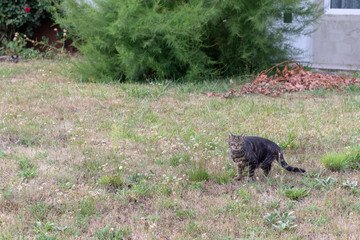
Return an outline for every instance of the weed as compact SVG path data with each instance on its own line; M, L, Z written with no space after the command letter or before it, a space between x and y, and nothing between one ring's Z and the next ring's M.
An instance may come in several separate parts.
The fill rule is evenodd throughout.
M288 149L295 149L299 147L299 146L296 142L297 134L295 132L291 131L289 131L288 134L287 139L284 141L279 142L279 146L283 149L285 150Z
M197 224L192 220L190 221L189 221L186 228L186 232L191 235L192 234L196 234L199 230L199 225Z
M48 222L47 221L44 225L42 222L38 221L39 222L36 222L33 228L33 231L37 233L41 233L48 232L54 230L54 223Z
M244 188L243 188L236 190L236 196L240 199L243 204L246 204L250 202L253 197L253 195L248 191Z
M119 229L115 229L110 226L112 225L109 225L95 232L95 234L98 240L125 240L130 233L128 230Z
M70 181L63 181L59 183L59 187L64 190L68 190L72 189L72 188L74 184Z
M124 183L124 179L120 176L122 175L106 175L102 177L98 181L100 185L104 186L109 189L118 189L122 187Z
M26 179L31 179L36 177L37 175L37 170L34 164L30 162L32 161L31 160L26 158L27 159L20 160L18 163L19 166L21 171L19 174L21 176L25 178Z
M306 172L305 175L306 177L311 178L319 178L321 176L322 172L317 170L310 170Z
M47 219L48 215L50 212L52 206L42 201L39 201L39 202L32 204L29 206L29 210L33 217L39 221L40 223L45 221Z
M344 180L342 184L343 187L352 189L357 187L358 183L359 182L355 181Z
M270 210L275 209L277 209L278 208L280 204L280 200L272 200L267 202L266 203L266 208Z
M222 172L218 174L215 177L215 182L217 182L219 184L225 184L230 182L232 178L230 174L227 172Z
M142 180L142 181L137 182L136 184L132 185L131 193L135 195L135 196L140 198L143 197L150 196L152 192L153 189L154 191L154 185L153 185L150 183Z
M185 218L195 218L196 216L196 211L192 210L183 210L175 209L175 212L178 217Z
M181 164L188 164L190 161L190 155L187 153L179 153L173 156L169 159L169 162L171 166L176 167L180 165Z
M6 188L4 188L1 195L2 195L2 198L6 200L9 200L13 194L13 190Z
M137 171L133 173L127 177L127 179L129 183L137 183L143 180L147 180L151 177L149 175L141 173Z
M300 200L310 195L310 190L308 189L292 187L288 187L290 188L285 188L282 192L284 195L292 200Z
M90 218L96 213L96 205L95 199L91 198L87 198L89 199L83 199L80 203L78 207L78 214L76 220L77 220L77 224L82 227L86 227Z
M80 207L80 211L79 214L85 217L94 215L95 213L95 206L96 202L95 199L91 198L87 199L82 200L79 207Z
M39 145L40 138L38 137L31 137L29 138L21 138L19 139L19 143L26 146L27 147L29 147L35 145Z
M349 167L354 170L356 170L360 169L360 148L358 147L354 148L351 148L349 152L348 153L347 159L349 163Z
M319 218L315 218L309 217L310 218L305 218L306 221L319 227L322 226L327 222L329 218L325 218L321 216L317 217Z
M331 177L329 177L325 179L315 178L315 181L318 183L316 184L326 189L330 189L336 181L336 179Z
M275 211L267 214L265 217L266 221L270 223L274 228L280 231L290 230L296 228L297 226L294 222L294 221L296 218L296 216L292 216L293 212L288 212L280 213L276 208Z
M205 181L199 181L197 182L191 182L189 186L191 189L198 191L202 190L203 184L204 186Z
M221 210L221 211L229 213L231 213L235 214L236 210L240 209L239 208L239 204L236 202L229 202L225 204L224 210Z
M350 194L357 196L360 196L360 190L358 187L357 189L358 183L359 182L355 181L344 180L342 184L342 187L346 188L350 190Z

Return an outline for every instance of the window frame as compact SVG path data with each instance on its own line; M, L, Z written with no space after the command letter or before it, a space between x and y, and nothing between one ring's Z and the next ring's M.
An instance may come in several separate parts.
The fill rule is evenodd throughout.
M329 7L331 6L331 0L324 0L324 4L325 14L328 15L360 15L360 9L343 9L337 8L337 9Z

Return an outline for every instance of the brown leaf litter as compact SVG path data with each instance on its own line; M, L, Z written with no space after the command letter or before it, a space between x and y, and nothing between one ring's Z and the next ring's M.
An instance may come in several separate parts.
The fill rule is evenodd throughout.
M360 86L360 79L352 78L345 78L340 76L316 73L310 71L306 71L299 63L292 61L286 61L276 65L271 68L261 72L257 75L253 82L245 84L238 89L231 89L226 93L213 93L215 92L205 93L208 97L219 96L224 98L228 98L252 93L266 95L270 95L275 97L288 92L310 91L316 89L336 89L342 91L344 86L355 85ZM273 75L268 76L268 73L274 70L277 72ZM283 70L281 71L278 66L286 64ZM288 67L289 62L292 66Z

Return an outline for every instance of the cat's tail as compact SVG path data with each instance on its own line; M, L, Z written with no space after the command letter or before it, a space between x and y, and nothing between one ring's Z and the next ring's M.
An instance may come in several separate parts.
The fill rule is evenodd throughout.
M279 155L278 160L282 167L289 171L294 172L299 172L303 173L307 172L303 169L295 167L293 167L289 165L288 164L285 160L283 156L283 155L284 154L279 152Z

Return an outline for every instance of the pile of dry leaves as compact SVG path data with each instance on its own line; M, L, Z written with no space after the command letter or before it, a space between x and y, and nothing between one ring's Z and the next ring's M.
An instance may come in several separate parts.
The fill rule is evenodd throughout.
M258 74L254 81L250 83L246 83L237 90L231 89L226 93L206 93L207 96L218 96L226 98L243 95L244 94L254 93L266 95L270 95L274 97L286 92L295 92L307 90L313 90L317 88L326 89L332 88L341 90L343 86L354 85L360 86L360 79L352 78L345 78L338 76L333 76L324 74L314 73L310 71L307 71L296 62L286 61ZM287 64L281 72L279 69L279 65L291 63L294 65L289 69ZM276 74L270 76L266 75L273 70L276 69Z

